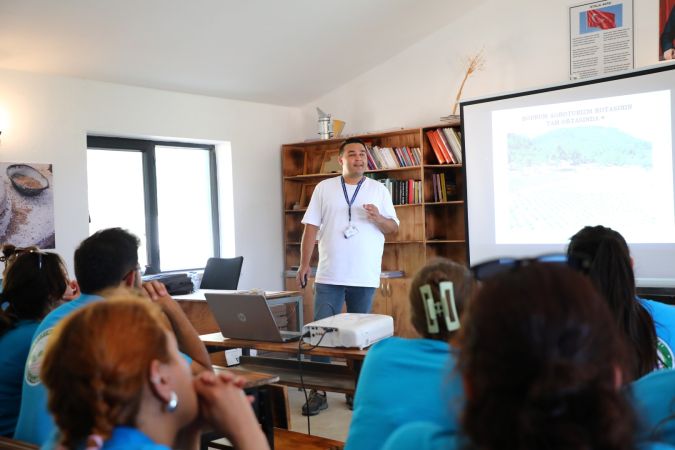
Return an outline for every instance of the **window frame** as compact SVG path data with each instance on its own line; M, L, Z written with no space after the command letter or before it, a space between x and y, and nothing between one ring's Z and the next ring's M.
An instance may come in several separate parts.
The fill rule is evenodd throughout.
M156 164L155 155L157 146L192 148L209 151L210 188L211 192L211 222L213 237L213 257L220 257L220 234L218 188L216 154L214 145L181 142L138 139L87 135L87 149L118 151L133 151L142 153L145 214L147 259L148 263L148 269L154 273L160 273L161 261L159 245L159 233ZM178 272L203 269L202 267L161 272Z

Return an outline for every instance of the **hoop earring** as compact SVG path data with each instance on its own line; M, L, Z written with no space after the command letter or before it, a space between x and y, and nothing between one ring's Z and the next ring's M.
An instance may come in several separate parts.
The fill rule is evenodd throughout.
M166 411L170 413L173 413L177 409L179 401L178 402L178 397L175 391L171 391L170 394L170 398L166 406Z

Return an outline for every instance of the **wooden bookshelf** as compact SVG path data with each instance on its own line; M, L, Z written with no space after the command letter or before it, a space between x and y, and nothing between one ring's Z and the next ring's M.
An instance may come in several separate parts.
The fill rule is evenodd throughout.
M465 192L463 168L461 164L440 164L427 135L427 131L448 127L459 130L459 121L440 125L356 136L371 146L397 148L420 148L421 164L395 168L368 170L367 174L375 179L414 180L421 183L422 193L417 203L395 205L400 224L398 234L386 236L382 265L382 271L404 271L404 276L400 278L382 278L373 302L372 312L393 315L396 335L411 337L417 335L410 324L408 294L412 277L431 257L443 256L466 264L465 219ZM285 270L300 264L300 242L304 227L301 222L314 187L320 180L340 175L336 173L320 173L327 154L332 155L344 139L327 140L287 144L282 146L282 157ZM304 296L304 316L307 323L313 319L313 278L310 278ZM442 173L447 184L455 186L447 191L446 199L435 198L434 186L435 176ZM295 278L288 275L285 281L286 289L297 289ZM318 265L318 245L312 257L311 266Z

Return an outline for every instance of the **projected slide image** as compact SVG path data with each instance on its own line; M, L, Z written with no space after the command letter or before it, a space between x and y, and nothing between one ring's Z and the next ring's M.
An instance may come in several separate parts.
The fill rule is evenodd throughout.
M502 244L535 243L547 244L564 243L583 226L601 224L620 230L631 242L675 242L675 210L673 196L669 90L649 93L498 111L493 113L494 133L495 224L496 242Z

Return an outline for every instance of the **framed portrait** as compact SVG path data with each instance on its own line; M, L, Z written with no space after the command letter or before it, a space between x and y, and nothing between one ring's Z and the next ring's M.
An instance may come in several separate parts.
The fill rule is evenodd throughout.
M660 0L659 11L659 60L671 60L675 59L675 0Z

